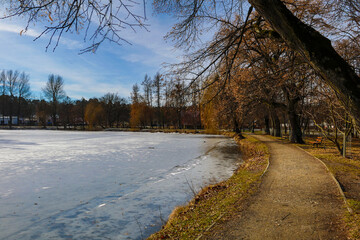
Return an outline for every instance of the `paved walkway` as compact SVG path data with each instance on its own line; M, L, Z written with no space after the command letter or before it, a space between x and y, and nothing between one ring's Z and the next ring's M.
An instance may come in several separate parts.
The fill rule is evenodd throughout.
M320 162L303 151L289 144L284 144L267 137L259 135L255 137L266 143L269 147L271 156L269 169L264 176L258 193L250 199L251 203L243 212L233 219L215 227L211 239L319 239L346 239L343 232L341 218L342 220L344 209L344 205L338 188L331 176ZM209 239L209 235L205 238Z

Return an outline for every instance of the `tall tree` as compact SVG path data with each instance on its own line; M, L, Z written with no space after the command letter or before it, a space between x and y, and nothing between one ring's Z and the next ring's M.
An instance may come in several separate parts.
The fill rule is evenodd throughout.
M57 126L58 105L61 100L66 97L66 94L63 88L64 88L64 82L62 77L58 75L51 74L50 76L49 74L48 80L45 87L41 89L43 92L45 97L50 101L51 105L51 114L52 122L53 126Z
M119 98L120 99L117 93L108 93L101 97L100 100L103 103L105 112L106 114L106 119L107 125L108 127L112 127L113 124L116 119L116 103L119 102Z
M156 109L157 115L157 124L159 128L160 126L162 121L161 104L161 92L162 82L163 80L161 74L158 72L157 72L154 77L153 84L155 93L156 101L156 105L157 111Z
M7 93L6 82L6 75L5 70L3 70L0 75L0 83L2 102L1 106L2 108L2 112L1 110L2 116L2 124L5 124L5 111L6 101L6 97L5 97Z
M140 94L140 90L138 85L134 83L133 88L133 90L131 94L132 104L131 103L130 120L130 125L132 128L141 127L145 127L146 123L146 117L147 107L148 107L144 99Z
M149 121L150 126L152 127L153 125L153 113L152 109L153 99L153 87L154 87L152 79L146 74L142 83L141 84L143 87L144 94L143 96L145 101L146 107L143 109L145 116L144 116L147 121Z
M99 126L103 127L104 118L105 112L101 103L96 99L90 99L85 109L85 120L88 124L90 130L92 130L94 127Z
M17 95L18 101L17 115L18 121L18 126L20 123L20 119L22 107L22 102L23 104L24 100L28 98L31 94L29 80L29 75L24 72L22 72L19 77L18 86L17 91L18 91Z
M6 73L6 77L8 93L10 98L9 101L9 123L10 129L12 126L13 118L13 114L14 104L18 86L19 77L19 73L18 71L8 70Z
M145 101L148 106L152 106L152 102L153 98L152 93L153 95L153 88L152 90L153 84L151 78L146 74L142 83L140 84L143 86L144 96Z
M69 125L70 128L70 125L74 124L74 117L73 112L74 106L73 102L70 97L66 96L61 104L60 103L59 114L60 119L62 122L65 130Z

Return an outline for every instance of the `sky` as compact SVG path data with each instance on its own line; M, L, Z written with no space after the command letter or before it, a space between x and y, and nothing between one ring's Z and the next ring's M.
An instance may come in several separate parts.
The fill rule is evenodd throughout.
M151 6L147 6L147 22L149 31L139 30L135 33L131 30L122 31L120 35L132 44L124 43L120 46L114 43L104 42L95 53L79 54L80 50L91 44L84 41L83 33L77 34L64 34L55 52L51 46L46 52L49 36L45 36L35 41L33 40L42 32L41 24L32 24L26 34L19 34L25 28L25 20L18 18L0 20L0 69L24 71L30 75L30 84L33 98L43 98L41 90L46 84L49 74L54 74L62 76L64 80L64 89L68 96L74 100L84 98L100 97L109 92L116 93L125 98L129 97L133 84L142 82L146 73L152 77L158 71L162 71L163 63L176 63L180 60L181 51L174 48L171 42L166 42L163 37L171 28L176 21L169 16L153 14Z

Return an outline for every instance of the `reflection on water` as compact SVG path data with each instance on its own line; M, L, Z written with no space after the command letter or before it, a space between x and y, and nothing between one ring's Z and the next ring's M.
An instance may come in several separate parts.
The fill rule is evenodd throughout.
M128 133L103 132L99 133L40 131L0 131L0 142L8 141L12 143L3 148L3 156L0 160L0 239L142 239L159 229L174 207L190 200L192 196L190 187L199 190L204 185L230 177L240 161L240 155L237 145L232 140L219 136L174 134Z

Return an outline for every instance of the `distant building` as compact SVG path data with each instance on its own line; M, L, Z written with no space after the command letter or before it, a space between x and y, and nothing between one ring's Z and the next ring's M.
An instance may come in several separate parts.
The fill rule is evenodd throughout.
M21 116L18 120L18 118L17 116L13 116L12 119L12 125L17 125L19 120L20 126L21 125L30 125L37 124L37 121L32 121L28 118L22 118ZM10 121L10 116L4 116L0 115L0 125L9 125Z

